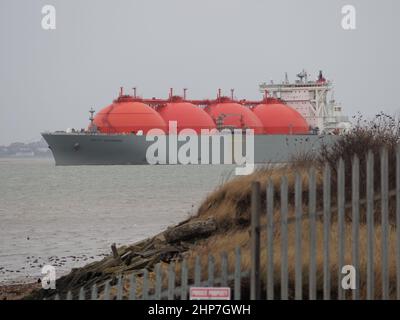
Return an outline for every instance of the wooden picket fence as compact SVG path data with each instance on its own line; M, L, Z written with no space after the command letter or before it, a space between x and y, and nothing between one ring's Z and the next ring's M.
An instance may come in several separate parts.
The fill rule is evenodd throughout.
M196 256L194 270L194 280L192 284L189 280L189 270L186 258L181 262L180 283L179 287L175 285L177 277L176 272L176 263L173 262L168 265L168 283L166 287L163 287L161 264L155 265L155 281L154 286L150 286L149 272L146 268L139 273L133 273L127 278L120 276L114 286L110 285L111 279L100 285L95 284L90 288L81 287L78 294L75 296L69 291L65 296L55 295L55 300L65 299L70 300L78 299L79 300L96 300L100 299L107 300L120 300L124 299L135 300L159 300L163 299L172 300L178 299L183 300L187 300L189 296L189 289L191 286L198 287L213 287L217 286L226 287L233 284L232 299L241 300L241 282L243 278L248 278L251 272L241 270L241 250L237 246L235 253L234 269L233 273L228 273L228 256L226 252L221 252L221 265L219 277L215 275L215 258L211 255L208 256L207 274L208 279L202 279L202 267L200 257ZM129 296L124 295L124 287L125 281L129 281ZM138 279L140 279L140 290L137 289ZM100 290L102 294L100 298L99 294Z
M200 257L196 256L194 268L188 268L187 261L175 262L169 264L167 285L163 286L161 264L155 266L155 276L150 285L149 270L144 270L139 274L132 274L129 279L119 278L113 291L109 281L99 286L95 285L91 288L81 288L78 296L73 297L70 291L64 298L57 295L55 299L99 299L98 293L101 289L103 299L170 299L187 299L190 287L230 286L232 291L232 299L239 300L243 297L254 299L352 299L400 299L400 228L396 228L400 223L400 149L396 152L395 163L389 163L388 151L382 148L379 161L380 174L379 193L374 192L374 169L376 160L371 150L365 157L364 179L360 177L360 160L356 155L352 158L351 172L345 172L345 162L339 159L336 169L336 194L332 196L332 168L326 164L322 173L322 185L317 186L317 171L312 167L307 173L307 189L303 190L303 180L300 173L295 173L294 186L294 194L289 194L288 177L282 175L278 191L270 179L263 191L259 182L253 182L251 202L251 270L243 270L241 263L241 248L236 248L234 255L234 266L232 274L228 272L228 256L226 252L221 253L220 275L215 276L215 258L209 254L207 266L202 266ZM355 288L344 288L342 284L343 276L343 266L350 264L355 270ZM395 190L389 191L389 166L395 166ZM395 199L395 223L389 221L389 199ZM307 255L303 255L304 221L307 221ZM294 242L291 248L289 244L289 225L294 229ZM250 284L250 292L243 293L242 282L245 278ZM124 281L129 281L129 296L123 293ZM188 271L194 269L193 283L189 282ZM366 184L361 187L365 192L365 198L360 198L360 183ZM346 190L346 177L351 180L351 190ZM203 267L207 268L208 279L202 279ZM362 225L366 237L360 240L360 229ZM180 274L175 273L176 263L181 263ZM303 194L305 190L308 197L307 203L303 204ZM378 277L373 273L378 263L380 272ZM332 228L336 229L338 237L332 239ZM379 228L379 251L375 252L377 245L377 233ZM137 281L140 277L140 295L137 294ZM346 250L350 250L352 258L346 260ZM262 261L262 250L266 250L266 261ZM377 226L376 208L379 208L379 222ZM279 203L274 203L275 194L279 194ZM395 247L393 256L389 251L391 245ZM289 260L289 249L295 251ZM276 261L277 248L279 248L279 261ZM331 264L332 256L335 260L335 269ZM322 267L318 268L317 260L322 261ZM360 219L361 213L365 214L365 221ZM395 240L389 243L390 233ZM260 198L265 193L265 202ZM177 287L177 276L181 278ZM390 269L390 262L396 266ZM332 198L337 202L333 207ZM261 275L262 265L265 273ZM265 218L266 224L260 225ZM333 244L337 250L332 251ZM333 286L332 277L336 281ZM346 237L351 239L346 243ZM293 197L294 203L289 202ZM294 272L290 273L291 266Z

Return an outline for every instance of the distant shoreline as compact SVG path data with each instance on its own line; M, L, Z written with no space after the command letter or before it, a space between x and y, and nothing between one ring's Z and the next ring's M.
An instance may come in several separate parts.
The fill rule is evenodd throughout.
M52 155L34 156L14 156L10 155L4 156L0 155L0 159L11 159L9 160L22 159L24 160L29 159L44 159L53 160L53 156Z
M28 282L30 283L12 284L4 285L0 284L0 300L19 300L30 293L34 290L36 289L40 289L41 285L40 283L36 282Z

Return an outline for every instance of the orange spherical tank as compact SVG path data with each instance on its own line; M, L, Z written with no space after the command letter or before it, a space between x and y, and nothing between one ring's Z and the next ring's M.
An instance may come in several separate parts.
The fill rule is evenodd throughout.
M217 128L211 117L201 108L193 104L186 102L171 102L158 108L158 112L164 120L168 127L170 121L177 121L177 133L184 129L192 129L196 131L196 133L200 134L202 129L207 129L209 130Z
M230 127L242 129L248 128L253 129L255 134L263 134L263 126L261 122L258 118L249 108L237 103L231 102L221 102L207 107L206 106L205 110L213 119L218 125L219 120L222 124L222 127Z
M114 103L98 112L94 118L94 123L100 132L105 133L137 133L141 130L145 135L149 130L157 128L167 132L167 125L161 116L152 108L142 102L131 99L124 99L118 98Z
M299 112L292 108L280 102L275 101L271 103L265 103L257 105L253 110L254 114L259 118L262 123L266 134L305 134L309 133L309 126L306 121Z

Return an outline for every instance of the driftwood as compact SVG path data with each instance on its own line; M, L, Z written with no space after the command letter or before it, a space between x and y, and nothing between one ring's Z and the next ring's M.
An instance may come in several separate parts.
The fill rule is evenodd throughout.
M122 262L121 257L119 254L115 243L114 242L111 246L112 251L114 260L119 263L121 263Z
M215 231L217 227L214 219L207 219L209 220L191 222L166 230L164 234L166 241L169 243L193 239L204 237L209 235Z
M143 269L152 270L157 263L163 262L168 263L173 260L178 258L185 252L195 243L197 239L203 238L213 233L216 229L216 223L214 219L207 220L186 221L155 236L138 242L129 246L122 246L117 248L116 244L111 244L111 254L105 257L100 261L93 262L83 267L72 270L69 274L64 276L57 280L57 291L39 289L26 298L33 299L53 298L56 292L64 296L70 291L75 297L79 294L79 290L82 285L87 289L95 284L100 286L99 292L103 291L105 281L109 280L116 283L117 275L122 275L136 273L140 276Z

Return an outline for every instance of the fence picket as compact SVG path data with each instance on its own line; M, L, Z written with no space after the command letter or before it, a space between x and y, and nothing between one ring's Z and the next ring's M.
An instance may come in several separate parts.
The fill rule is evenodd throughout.
M148 271L147 269L143 269L142 284L142 300L148 300L149 296L149 286L148 275Z
M225 251L221 253L221 286L225 287L228 286L228 257L226 252Z
M110 300L110 280L108 280L105 282L105 286L103 299L106 300Z
M73 299L71 291L68 291L67 293L66 300L72 300Z
M155 267L155 285L154 300L159 300L161 299L162 281L161 268L161 264L159 263L157 263Z
M97 285L95 284L93 284L91 294L91 300L97 300L98 296L98 294Z
M79 291L79 295L78 299L81 300L85 300L85 291L83 286L82 286Z
M194 282L195 286L200 286L201 280L201 270L200 257L198 256L196 256L195 265L195 273L194 277L195 281Z
M260 203L261 202L260 195L260 182L256 181L252 183L251 206L251 265L250 288L250 300L256 300L260 299L261 286L260 277L260 210L261 212Z
M122 300L123 292L123 276L121 275L118 276L117 289L117 294L116 299L118 300Z
M323 224L324 222L323 230L323 268L323 294L324 300L329 300L330 298L331 285L330 284L330 238L331 216L331 169L327 163L324 168L323 189Z
M396 292L397 300L400 300L400 143L397 147L396 152Z
M234 281L234 299L236 300L240 300L241 298L241 254L240 247L236 247L235 250L235 262Z
M273 250L274 228L273 214L274 206L273 200L274 196L274 187L270 178L267 185L266 199L267 207L267 300L274 300L274 254Z
M381 151L381 159L380 163L381 169L381 229L382 233L381 237L382 263L382 299L386 300L389 299L389 289L388 256L389 240L388 236L389 218L389 200L388 196L389 192L388 177L388 151L385 147Z
M297 172L295 176L295 300L302 300L302 183L300 174Z
M342 269L344 265L345 241L345 223L344 219L345 215L345 173L344 162L342 158L340 158L337 171L338 177L337 184L338 182L337 189L338 213L338 283L337 288L338 300L342 300L344 297L344 292L341 284L342 280Z
M172 300L174 299L175 285L175 264L176 263L172 262L169 264L168 277L168 300Z
M214 257L210 254L209 253L208 260L208 285L209 287L213 287L214 283L214 274L215 264Z
M374 156L371 150L367 155L367 181L366 185L367 201L367 299L370 300L374 298L374 198Z
M288 181L286 175L281 180L281 300L288 300L288 226L287 222L288 218Z
M136 276L133 272L130 277L130 287L129 300L136 300Z
M309 172L309 209L310 231L310 262L309 273L310 271L309 278L309 300L316 300L316 293L317 289L316 282L316 175L315 168L311 168Z
M359 185L360 187L359 178L359 168L360 162L358 156L354 154L352 165L352 251L353 265L356 271L356 288L353 292L353 300L358 300L360 297L359 291L360 277L359 247L359 209Z
M182 263L181 270L181 300L187 300L188 290L188 269L187 262L186 258L185 258Z

